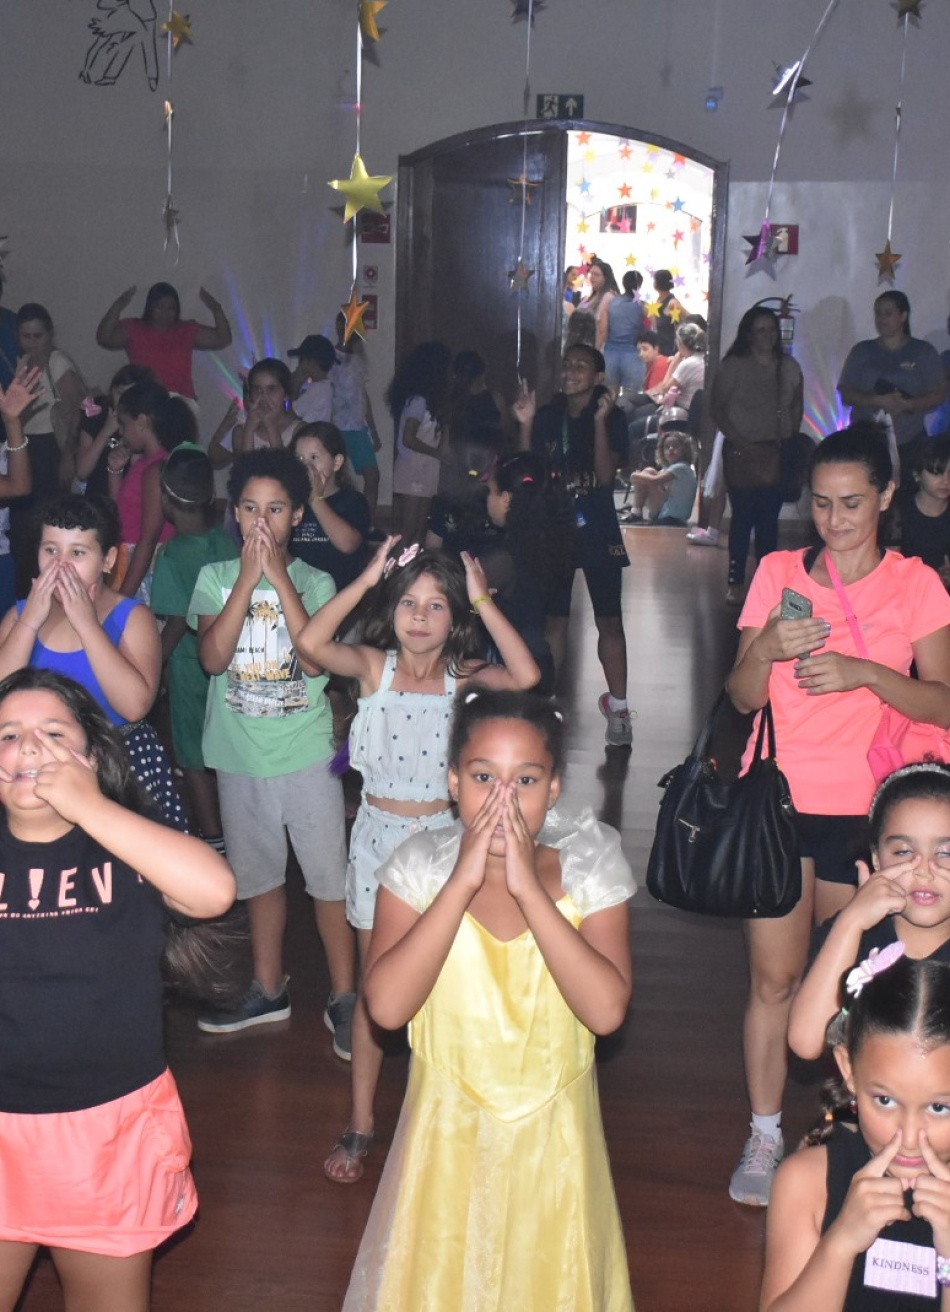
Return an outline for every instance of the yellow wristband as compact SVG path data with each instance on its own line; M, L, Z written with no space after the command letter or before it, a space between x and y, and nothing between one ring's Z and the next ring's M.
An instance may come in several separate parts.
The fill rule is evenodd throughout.
M483 603L493 601L493 598L489 595L483 595L472 600L471 605L472 612L477 615L480 607Z

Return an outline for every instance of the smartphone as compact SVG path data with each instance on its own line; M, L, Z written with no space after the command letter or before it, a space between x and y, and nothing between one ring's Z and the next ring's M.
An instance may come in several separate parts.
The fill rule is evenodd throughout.
M780 619L799 619L810 618L813 613L812 602L801 594L794 590L787 587L783 589L780 615Z

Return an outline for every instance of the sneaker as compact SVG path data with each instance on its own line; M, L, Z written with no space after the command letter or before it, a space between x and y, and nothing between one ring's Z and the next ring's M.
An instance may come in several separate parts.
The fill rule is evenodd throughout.
M250 986L243 999L232 1010L224 1010L198 1018L197 1025L200 1030L207 1033L227 1033L239 1031L254 1026L280 1021L289 1018L291 1011L290 999L286 986L273 998L267 995L256 979Z
M352 1021L357 995L353 992L330 995L324 1014L324 1023L333 1036L333 1049L336 1055L346 1061L351 1061L351 1045Z
M687 541L694 545L699 545L713 547L718 546L719 538L719 530L703 528L697 526L686 533Z
M642 523L644 518L641 510L635 507L620 512L618 519L623 524L629 524Z
M606 745L615 747L624 747L632 745L632 722L629 710L611 711L609 707L609 694L605 693L599 698L598 705L601 713L607 721L607 727L605 737Z
M750 1206L768 1207L772 1180L776 1169L784 1154L784 1145L781 1133L775 1138L763 1134L753 1127L752 1133L746 1143L739 1163L730 1180L729 1195L734 1201Z

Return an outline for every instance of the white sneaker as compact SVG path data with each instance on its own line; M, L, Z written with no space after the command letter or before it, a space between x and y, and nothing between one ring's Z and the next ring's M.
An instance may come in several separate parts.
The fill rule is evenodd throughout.
M614 747L624 747L632 745L632 716L629 710L611 711L609 705L609 694L604 692L597 702L601 713L607 721L607 727L605 737L606 745Z
M710 547L714 547L718 546L719 538L719 531L715 529L702 528L697 526L689 531L686 536L687 541L695 545L701 545Z
M784 1145L781 1131L776 1138L763 1134L753 1126L752 1133L746 1143L739 1163L730 1180L729 1195L734 1201L750 1206L767 1207L769 1202L771 1186L775 1171L784 1154Z

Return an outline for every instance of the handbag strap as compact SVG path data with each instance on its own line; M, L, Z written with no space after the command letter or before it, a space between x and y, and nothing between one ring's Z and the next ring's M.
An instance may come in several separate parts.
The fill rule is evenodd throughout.
M826 550L825 555L825 566L830 580L840 602L853 639L859 655L862 659L869 660L870 656L859 627L857 620L830 554Z
M774 724L770 702L768 700L760 712L754 753L750 765L750 770L762 757L763 746L767 746L767 754L770 759L774 759L776 755L776 746ZM702 760L705 754L714 724L723 705L732 700L724 686L717 698L693 747L690 759L698 762Z

